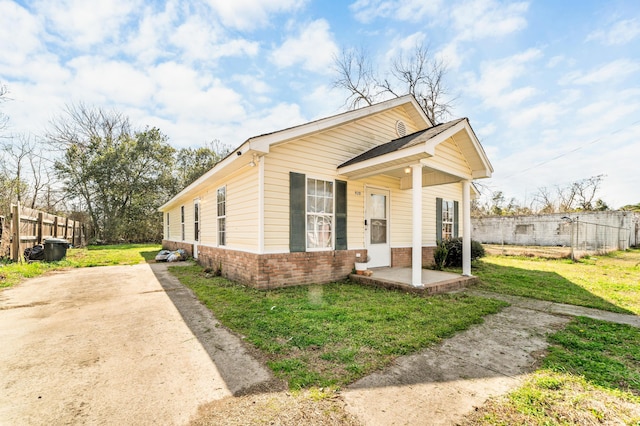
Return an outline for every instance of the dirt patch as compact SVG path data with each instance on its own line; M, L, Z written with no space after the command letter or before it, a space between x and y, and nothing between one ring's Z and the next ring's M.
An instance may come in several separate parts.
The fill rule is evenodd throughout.
M318 391L305 391L295 394L285 392L269 393L239 397L229 397L206 404L200 407L197 417L189 424L193 426L209 425L232 426L242 426L255 424L292 426L305 425L331 426L335 425L348 426L354 426L363 424L344 410L344 402L339 394L333 393L318 395Z
M571 248L562 246L526 246L504 245L483 244L486 253L492 255L518 256L531 257L536 257L549 259L570 258L571 254Z

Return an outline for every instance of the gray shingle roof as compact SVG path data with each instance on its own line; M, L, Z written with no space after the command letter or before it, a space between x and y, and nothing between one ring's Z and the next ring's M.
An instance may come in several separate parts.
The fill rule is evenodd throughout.
M409 147L413 146L419 143L423 143L454 126L466 118L461 118L445 123L439 124L424 130L419 131L377 146L345 162L338 167L344 167L374 158Z

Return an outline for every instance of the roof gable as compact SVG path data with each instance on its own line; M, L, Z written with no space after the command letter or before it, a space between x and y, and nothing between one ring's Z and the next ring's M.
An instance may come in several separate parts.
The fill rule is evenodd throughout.
M374 158L379 156L397 151L404 148L408 148L427 141L439 134L454 126L464 119L459 119L434 126L427 129L421 130L405 136L375 147L343 163L338 167L344 167Z

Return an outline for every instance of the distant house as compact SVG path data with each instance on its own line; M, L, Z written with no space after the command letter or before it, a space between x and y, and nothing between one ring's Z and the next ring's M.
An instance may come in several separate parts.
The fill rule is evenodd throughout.
M371 257L367 267L412 266L412 284L419 286L422 266L432 263L436 240L462 235L470 242L470 214L471 180L490 177L493 169L467 119L463 118L433 126L413 96L405 96L363 108L248 139L227 157L161 207L164 220L163 248L184 248L203 265L218 269L228 278L259 288L270 288L343 279L352 271L355 262ZM466 246L463 274L470 275L470 248Z

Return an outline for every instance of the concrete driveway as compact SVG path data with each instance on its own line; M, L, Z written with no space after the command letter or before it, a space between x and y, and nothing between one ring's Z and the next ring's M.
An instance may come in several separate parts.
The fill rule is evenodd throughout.
M272 380L270 373L246 351L240 340L223 328L201 304L167 272L165 264L141 264L137 265L75 269L47 274L0 292L0 424L184 424L192 418L203 403L269 386Z

